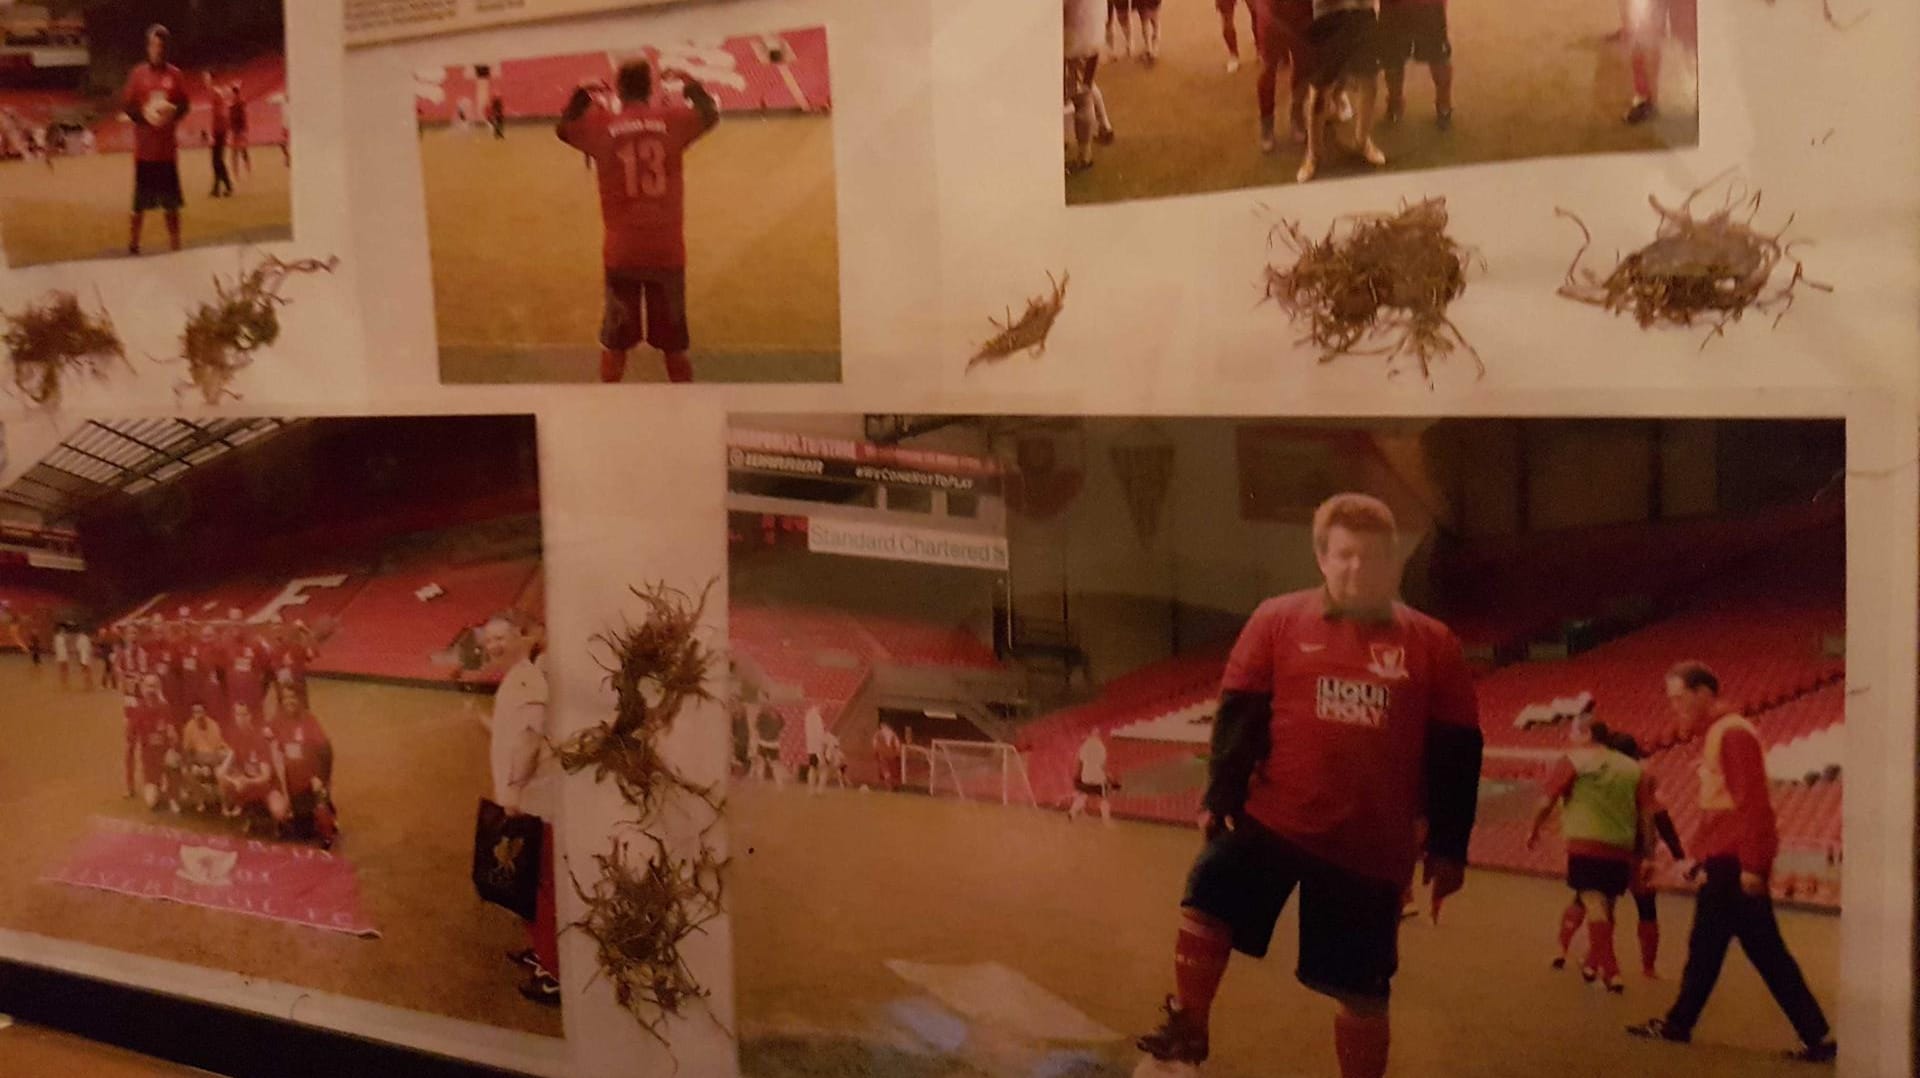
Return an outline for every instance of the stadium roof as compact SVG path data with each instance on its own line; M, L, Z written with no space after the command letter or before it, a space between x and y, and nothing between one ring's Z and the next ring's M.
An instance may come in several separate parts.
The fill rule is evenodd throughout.
M0 500L38 513L45 524L71 523L89 505L116 492L135 496L181 478L191 470L243 445L276 435L296 421L275 418L219 419L150 418L145 420L87 420L0 493Z

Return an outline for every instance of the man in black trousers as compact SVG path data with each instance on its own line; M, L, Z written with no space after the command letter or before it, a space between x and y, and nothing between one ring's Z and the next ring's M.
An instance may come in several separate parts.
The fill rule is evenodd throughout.
M1755 726L1719 700L1720 683L1713 671L1700 662L1678 663L1666 677L1666 692L1684 737L1701 733L1700 821L1690 845L1706 876L1698 895L1679 996L1666 1015L1627 1029L1635 1036L1687 1043L1716 983L1732 940L1738 941L1804 1043L1788 1057L1807 1062L1832 1062L1838 1054L1829 1025L1781 935L1770 897L1768 877L1778 849L1776 822L1768 791L1763 751Z

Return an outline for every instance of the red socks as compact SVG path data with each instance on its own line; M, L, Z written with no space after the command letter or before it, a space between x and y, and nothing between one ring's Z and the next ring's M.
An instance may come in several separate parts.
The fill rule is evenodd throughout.
M1594 970L1604 978L1618 978L1619 967L1615 951L1614 923L1610 921L1594 921L1588 925L1589 941L1589 953L1585 964L1587 968Z
M130 219L130 230L129 251L136 254L140 251L144 219L144 215L140 213L134 213Z
M600 380L604 383L616 383L622 381L626 370L627 354L623 351L603 349L601 353L600 368Z
M1559 952L1564 958L1574 938L1585 918L1585 907L1579 900L1575 899L1563 912L1558 934Z
M1384 1078L1387 1068L1391 1027L1387 1015L1358 1015L1343 1010L1336 1014L1334 1024L1336 1053L1339 1063L1341 1078Z
M1635 93L1638 98L1648 101L1655 100L1657 90L1658 74L1658 62L1650 57L1648 50L1637 46L1633 48L1630 61Z
M1234 11L1230 10L1223 17L1222 31L1225 44L1230 55L1237 58L1239 54L1239 44L1237 30L1234 21Z
M693 381L693 374L687 353L683 351L664 353L664 361L669 380L678 383L689 383Z
M1277 84L1278 71L1274 64L1263 61L1256 80L1256 91L1259 113L1264 126L1270 126L1276 110Z
M1637 926L1640 953L1644 972L1650 976L1655 973L1660 934L1658 922L1653 922L1642 920Z
M1193 910L1184 910L1175 948L1175 974L1176 998L1180 1011L1205 1030L1213 1001L1228 965L1232 949L1230 930L1223 922Z
M178 212L167 212L165 216L171 249L178 252L181 248L181 219Z
M1453 103L1452 96L1454 73L1451 62L1443 62L1430 66L1435 88L1436 109L1441 112L1451 111Z

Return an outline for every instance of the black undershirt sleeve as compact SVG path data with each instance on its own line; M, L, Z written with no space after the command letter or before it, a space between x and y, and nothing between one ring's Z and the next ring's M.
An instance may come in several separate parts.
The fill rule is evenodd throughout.
M1663 809L1654 816L1654 825L1660 838L1676 861L1684 860L1685 856L1682 844L1676 828L1669 813Z
M1461 862L1466 862L1471 832L1475 821L1484 738L1478 728L1436 722L1429 728L1425 762L1426 771L1428 835L1427 852L1435 856Z
M1222 695L1212 735L1208 785L1202 806L1217 817L1236 817L1243 811L1254 772L1266 758L1271 748L1271 722L1272 694L1226 690Z

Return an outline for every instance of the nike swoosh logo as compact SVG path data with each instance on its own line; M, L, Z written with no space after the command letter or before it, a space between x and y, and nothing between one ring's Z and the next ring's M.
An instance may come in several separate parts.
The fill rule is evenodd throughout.
M1309 643L1302 643L1298 645L1301 651L1305 653L1314 653L1324 651L1327 646L1323 644Z

